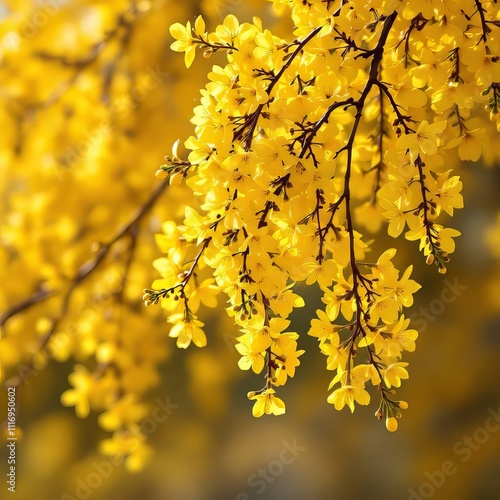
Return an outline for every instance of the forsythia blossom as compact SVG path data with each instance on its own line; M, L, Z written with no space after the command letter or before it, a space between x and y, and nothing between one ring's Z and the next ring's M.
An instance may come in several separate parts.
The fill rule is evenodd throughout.
M327 356L327 369L334 372L328 400L337 410L368 404L373 397L381 398L376 417L385 420L387 429L394 432L406 403L393 399L394 388L409 376L402 354L414 350L417 334L403 314L420 286L411 278L412 266L401 273L391 262L397 250L391 248L374 258L363 228L376 231L386 221L389 235L418 241L427 261L444 274L459 232L438 222L443 211L450 215L463 206L462 183L448 168L457 155L462 159L478 159L486 140L476 121L486 108L497 127L500 122L497 104L500 86L500 35L498 3L468 0L432 2L374 0L349 2L313 0L308 2L274 1L280 11L287 5L296 28L293 37L282 39L263 27L260 19L241 24L230 14L214 32L206 34L204 21L172 25L173 49L184 53L189 68L199 48L206 56L223 50L226 58L224 66L214 66L192 119L196 134L185 142L189 159L172 158L158 173L183 176L195 195L195 205L186 207L183 223L166 222L159 241L166 255L154 264L162 276L143 296L147 304L160 302L173 324L170 334L181 347L206 345L196 313L201 302L212 306L212 297L223 292L227 298L227 311L241 331L236 348L241 357L239 367L265 376L264 387L249 394L255 416L285 413L284 402L274 394L300 363L299 334L289 331L291 310L305 304L293 291L297 282L320 287L325 306L311 322L309 334L317 338L321 352ZM204 267L212 269L213 281L199 281Z

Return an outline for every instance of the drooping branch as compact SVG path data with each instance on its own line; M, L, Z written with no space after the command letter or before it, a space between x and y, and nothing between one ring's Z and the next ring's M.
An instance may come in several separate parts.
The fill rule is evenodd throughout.
M488 37L489 33L493 30L488 26L485 15L485 10L482 4L481 0L475 0L475 4L477 9L476 11L479 15L481 24L482 33L480 39L480 41L482 41L486 44Z
M378 99L379 103L378 122L378 128L376 138L376 145L379 158L375 166L370 168L367 173L375 169L375 177L371 202L372 206L375 206L377 201L377 194L380 188L382 172L385 168L384 159L384 137L387 133L385 129L385 125L386 115L384 109L384 92L379 87L379 92Z
M55 291L54 290L50 290L41 285L33 295L12 306L12 307L0 315L0 333L1 335L2 329L9 319L14 316L49 298L54 295Z
M157 187L143 205L139 207L127 223L121 227L107 243L101 245L98 249L94 258L89 260L81 265L62 297L59 311L56 317L52 319L50 329L40 339L37 353L42 352L46 347L59 325L66 317L74 291L94 272L109 253L113 246L119 241L127 235L132 238L131 250L132 256L139 225L142 220L155 205L165 190L168 185L168 179L164 179ZM4 314L5 320L22 311L40 301L60 293L58 290L45 290L39 297L35 297L36 294L22 303L27 305L23 307L12 308L8 313L13 312L9 315ZM18 386L23 380L22 376L15 376L5 382L4 386ZM29 372L33 370L35 363L35 354L25 367L25 371ZM127 260L127 269L131 263ZM40 299L37 302L33 297Z
M244 147L245 151L249 151L251 148L254 133L263 110L266 103L259 104L259 105L255 111L245 119L242 125L235 130L233 141L244 140ZM291 65L293 61L300 53L307 44L318 34L322 27L320 26L311 31L306 38L300 42L297 42L297 48L288 57L286 63L281 68L279 72L272 78L270 83L266 90L267 95L270 96L275 86L280 80L283 75Z
M425 183L425 179L426 177L423 168L425 165L419 154L415 162L415 164L418 170L418 181L420 185L422 201L420 206L421 208L423 219L423 225L431 252L428 258L428 263L431 264L435 258L440 273L445 273L446 269L445 265L449 259L447 255L440 247L438 232L434 227L434 222L429 218L429 213L433 208L433 203L428 197L428 189Z
M379 71L384 52L384 48L392 26L398 14L395 12L385 19L380 37L374 50L369 72L369 77L360 97L354 104L356 108L356 114L349 138L346 144L337 154L343 151L347 154L343 196L345 201L346 221L349 244L350 265L352 278L352 289L351 296L355 299L356 309L356 317L350 342L350 346L346 369L347 373L347 384L350 385L351 360L355 350L356 340L359 336L366 337L366 332L362 322L369 320L369 314L363 307L360 285L364 287L368 296L373 293L371 280L365 278L359 269L355 249L355 233L352 214L351 197L351 180L353 152L357 131L361 121L366 100L373 86L379 82ZM371 346L367 345L369 361L380 375L380 367ZM383 383L383 378L380 376L379 391L384 401L386 397L386 389Z
M118 40L119 44L119 49L114 57L105 65L103 65L103 86L101 94L103 102L108 104L110 99L109 92L113 78L116 73L116 67L124 55L132 34L133 27L139 13L138 8L135 5L118 15L115 27L107 32L102 39L91 47L88 54L81 58L73 59L44 51L38 51L33 54L43 60L58 63L64 67L71 68L76 70L69 79L59 84L56 90L46 99L41 103L32 107L37 107L46 108L56 103L64 93L73 85L80 74L99 60L100 56L113 40Z
M195 274L195 271L202 256L212 240L212 237L207 237L203 242L201 248L196 256L193 260L189 270L185 271L184 275L184 279L172 287L165 289L156 290L152 289L145 289L143 298L145 301L146 306L159 303L160 299L169 297L172 294L184 299L186 314L187 315L189 309L185 292L186 287ZM180 292L176 292L178 288Z

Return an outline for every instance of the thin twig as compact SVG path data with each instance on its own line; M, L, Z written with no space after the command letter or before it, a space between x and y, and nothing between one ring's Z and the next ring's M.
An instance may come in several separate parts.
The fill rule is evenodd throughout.
M112 238L106 243L100 246L94 258L84 263L79 269L62 298L61 306L57 317L52 320L51 328L40 340L37 353L43 351L46 347L50 339L67 313L73 293L78 286L96 269L109 253L113 246L126 235L131 235L133 238L139 224L143 218L153 207L165 190L169 182L167 178L160 183L146 202L137 210L128 223L118 230ZM23 377L18 375L11 378L4 383L5 386L19 386L23 381ZM35 354L25 367L25 372L32 372L35 364ZM46 292L53 295L58 292L51 290Z
M0 339L1 337L1 332L3 327L10 318L20 313L45 300L54 295L55 291L46 289L42 284L35 293L31 296L27 298L16 304L6 311L0 316Z

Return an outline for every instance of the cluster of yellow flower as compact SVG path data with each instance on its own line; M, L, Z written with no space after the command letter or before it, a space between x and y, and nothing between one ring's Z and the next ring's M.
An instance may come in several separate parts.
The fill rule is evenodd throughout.
M295 283L319 284L326 307L311 323L310 335L318 337L321 351L328 356L327 368L337 371L330 388L339 385L327 399L338 409L371 401L365 384L376 386L382 402L376 414L392 432L407 403L393 399L394 390L408 375L401 353L414 350L417 334L401 311L412 304L418 285L410 279L411 267L400 277L391 261L396 251L388 248L374 263L364 261L370 248L359 227L375 233L387 219L389 235L397 237L408 227L405 238L418 241L429 265L434 263L443 274L459 232L436 222L443 211L449 214L462 207L461 182L447 167L457 159L478 160L487 141L492 141L498 119L500 16L497 2L474 0L420 2L389 0L352 1L274 0L274 7L282 12L289 8L295 28L292 39L281 39L263 27L260 18L241 25L231 14L210 34L200 16L192 26L176 23L169 29L176 40L171 48L185 54L185 66L191 66L199 48L205 57L224 51L227 61L224 66L214 66L194 115L195 135L184 143L190 154L183 161L175 153L157 173L159 177L170 175L171 185L184 180L198 200L196 206L186 206L183 225L167 222L159 242L168 255L154 264L164 278L145 291L146 304L161 302L173 324L170 334L183 349L192 341L200 347L207 342L195 313L200 300L211 306L216 293L225 292L229 303L227 311L241 330L237 345L240 369L266 373L264 387L248 395L255 401L253 415L284 413L286 407L273 388L284 384L299 363L298 334L287 330L291 311L305 303L294 291ZM197 282L197 269L205 265L213 269L214 281Z
M98 412L98 424L109 434L102 444L104 454L122 459L129 470L140 469L151 452L140 422L152 410L145 395L160 382L159 364L165 361L170 351L160 312L141 308L140 290L156 276L150 264L156 253L153 236L160 228L160 221L175 212L180 199L186 200L186 189L164 196L168 182L155 186L154 167L162 156L163 127L174 127L188 108L169 97L185 89L185 83L175 77L183 65L164 52L169 36L165 26L197 9L197 2L170 3L146 1L82 0L67 2L33 2L29 0L5 0L0 25L0 116L4 132L0 141L0 280L0 377L2 385L17 386L19 392L37 389L42 395L56 387L44 378L44 387L37 386L43 377L36 377L53 360L64 363L75 359L75 366L61 400L64 405L73 406L81 419ZM48 378L66 374L59 366L50 366Z

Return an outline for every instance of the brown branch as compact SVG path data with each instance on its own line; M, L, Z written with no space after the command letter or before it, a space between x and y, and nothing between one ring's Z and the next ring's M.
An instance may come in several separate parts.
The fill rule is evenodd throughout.
M131 37L133 24L138 13L137 7L133 6L131 8L122 13L118 16L116 26L105 34L104 38L92 46L88 55L79 59L71 59L65 56L55 55L49 52L41 51L34 52L35 57L48 61L56 62L67 68L76 68L75 73L66 81L61 83L53 93L43 103L35 104L30 107L34 108L41 107L46 108L59 100L66 90L72 86L80 74L84 70L96 62L101 54L111 41L116 38L123 27L123 33L119 40L121 44L120 49L117 54L103 69L103 85L102 98L105 103L109 102L109 91L115 71L116 66L123 55L126 47Z
M97 60L101 52L103 51L107 44L117 36L121 28L129 29L134 15L138 12L136 8L132 7L118 16L116 26L111 30L107 32L103 39L91 46L90 54L85 57L80 59L69 59L68 57L55 55L49 52L41 51L34 52L34 55L44 60L58 62L64 66L82 69L90 65Z
M460 77L460 48L458 47L451 50L449 56L445 59L449 59L453 63L448 80L449 83L455 83L464 82L463 78Z
M124 299L125 288L127 283L129 273L135 257L136 252L139 233L139 224L136 224L129 230L130 242L128 250L128 254L124 265L124 269L119 289L115 294L119 303L123 303Z
M159 184L150 197L140 208L138 208L127 224L120 228L108 242L100 246L94 258L86 262L80 267L63 296L61 306L57 317L52 320L51 328L40 340L37 353L43 351L46 347L50 339L63 319L67 314L73 293L78 286L87 279L105 258L109 253L114 244L121 240L124 236L129 235L134 238L139 224L143 218L153 207L165 190L168 185L168 179L165 179ZM19 386L24 380L22 376L15 376L3 383L6 386ZM35 356L24 366L26 372L33 371L35 363ZM57 291L51 290L46 292L53 295Z
M434 227L434 223L429 216L429 210L433 210L435 203L427 197L428 189L425 184L425 174L423 170L424 163L419 155L415 161L415 165L417 166L419 178L418 181L420 185L422 201L420 208L423 213L423 225L425 229L427 238L431 249L431 254L435 258L435 262L440 272L445 274L446 270L445 263L449 262L449 257L447 255L440 247L438 232ZM433 261L428 261L430 265Z
M347 230L349 241L350 264L353 283L350 297L354 296L356 304L356 318L353 333L350 340L350 346L346 369L347 373L347 384L350 384L350 366L356 343L356 338L360 335L367 337L361 319L369 320L368 313L363 308L359 287L363 285L368 295L372 291L370 287L371 281L364 277L358 267L355 249L355 237L351 206L351 194L350 185L352 166L353 149L357 131L360 123L367 98L373 86L380 84L379 77L379 70L384 51L384 47L393 24L397 16L396 11L385 19L382 32L376 46L372 51L373 55L369 72L369 77L360 97L354 104L357 110L350 136L347 143L337 154L343 151L347 151L346 169L344 180L344 190L343 194L345 201ZM370 362L380 374L378 363L374 358L373 350L368 344L367 348ZM385 390L382 378L379 387L379 391L385 400Z
M372 83L379 87L384 93L388 98L391 105L397 117L397 121L398 125L402 125L406 135L415 131L408 126L406 122L414 122L410 115L403 115L399 109L400 106L396 103L394 98L388 88L386 84L379 81L380 80L376 80Z
M353 147L356 135L361 119L366 100L373 86L378 86L381 106L382 121L380 125L380 134L379 141L381 158L383 154L382 149L383 123L382 97L384 92L388 93L397 113L406 129L410 130L405 123L406 117L401 114L394 100L385 85L380 82L379 77L380 66L384 51L384 47L391 28L398 14L395 12L385 19L381 34L376 46L373 50L367 51L362 56L368 55L373 57L370 66L368 79L360 97L356 102L353 98L332 104L318 121L307 132L307 136L303 140L303 145L298 158L303 158L310 149L314 138L323 124L327 123L332 112L341 107L356 107L356 114L350 136L345 146L335 153L335 158L343 151L347 151L347 163L344 181L344 190L338 201L330 207L331 215L329 222L322 229L320 225L318 200L315 210L302 221L306 223L315 213L317 217L319 230L320 246L318 260L322 261L323 257L322 250L322 243L328 231L333 228L333 220L335 213L343 200L346 204L347 229L350 239L351 266L353 277L353 290L358 302L358 311L360 311L361 301L358 291L358 280L362 283L369 294L373 291L367 285L367 280L361 274L357 266L354 248L354 232L350 208L351 202L350 183ZM380 168L377 178L377 186L380 178Z
M307 134L307 138L305 138L302 148L297 158L304 158L306 152L311 148L313 139L317 134L323 124L328 123L329 118L332 112L337 109L341 107L347 108L356 104L354 100L351 96L351 98L341 101L335 103L330 106L319 120L315 122L312 128Z
M189 270L185 271L183 280L172 287L167 289L163 288L158 290L152 289L145 289L143 298L145 301L146 306L158 303L161 298L167 298L172 293L176 295L175 290L180 289L178 295L184 299L186 311L190 311L187 302L187 298L185 294L185 288L195 273L196 268L202 255L212 240L212 237L208 237L203 240L203 244L197 255L193 260Z
M259 105L256 110L249 116L249 120L245 122L239 130L234 134L233 141L244 138L245 146L244 145L245 151L250 151L254 133L263 109L267 103ZM289 57L278 73L272 78L271 82L265 92L270 96L275 86L279 81L285 72L290 66L293 61L303 49L316 35L323 28L320 26L311 31L305 39L300 42L295 50Z
M477 12L479 13L481 24L482 34L479 41L483 41L486 45L488 34L492 31L490 27L489 27L485 18L485 10L480 0L475 0L475 4L477 8Z
M1 332L3 327L10 318L23 311L24 311L54 295L55 291L46 289L42 284L35 293L31 296L27 298L16 304L6 311L0 316L0 339L1 337Z
M372 199L372 205L376 205L377 195L380 188L381 175L385 165L383 161L384 154L383 147L383 140L386 133L384 126L384 122L386 117L384 111L384 104L383 99L384 95L383 91L379 87L379 108L378 127L379 127L377 139L377 145L379 153L380 158L378 164L375 166L376 170L376 176L374 184Z

